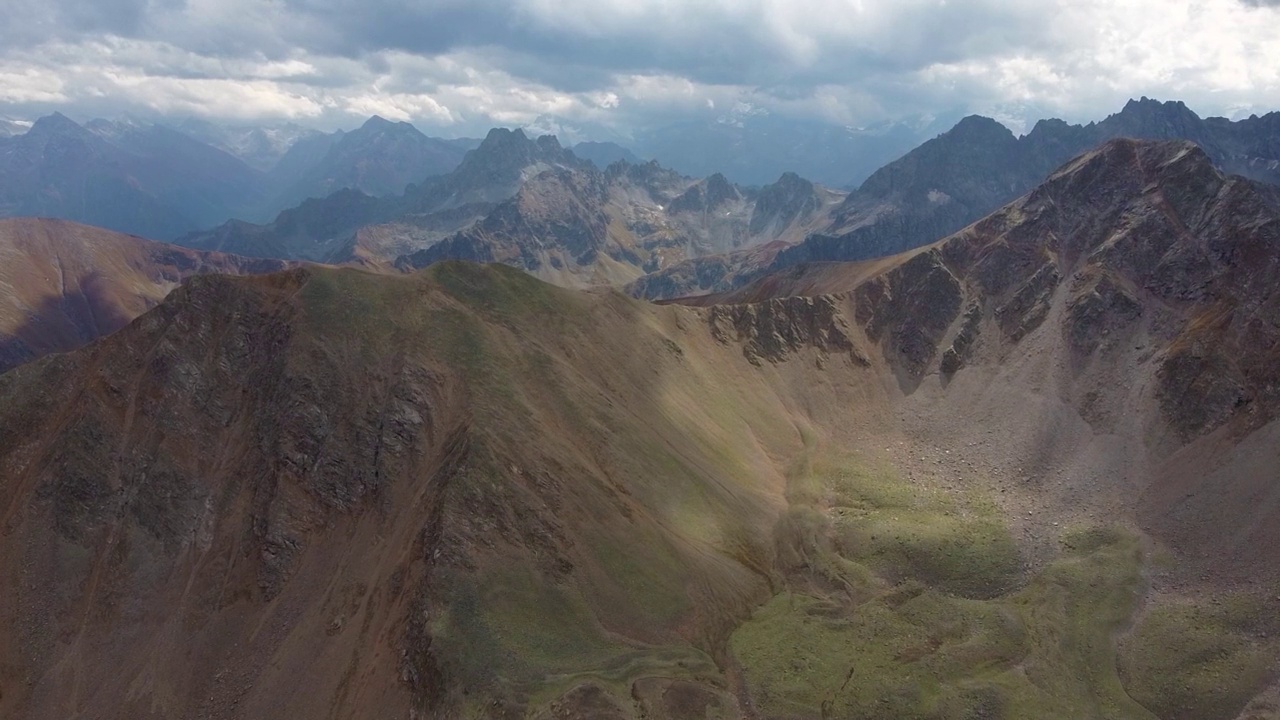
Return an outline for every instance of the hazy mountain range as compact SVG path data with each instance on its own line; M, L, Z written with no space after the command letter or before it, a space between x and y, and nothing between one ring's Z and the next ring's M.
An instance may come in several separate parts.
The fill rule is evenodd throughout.
M410 183L454 169L469 143L428 138L407 123L392 123L375 117L353 132L327 134L304 132L295 127L234 132L188 122L177 128L127 119L118 121L94 120L82 126L59 114L38 119L27 132L0 139L0 216L36 215L63 218L162 240L223 223L232 218L267 219L309 197L321 197L346 187L377 195L398 194ZM199 141L191 131L210 141Z
M758 112L730 113L715 122L665 127L634 138L634 149L611 142L577 144L575 154L602 169L618 159L636 165L656 157L661 165L698 178L719 174L745 188L770 184L787 171L835 188L860 186L841 213L842 221L818 233L829 239L786 257L835 257L829 246L858 229L856 244L876 254L922 242L954 229L1023 192L1055 165L1110 136L1183 137L1202 143L1225 169L1261 178L1275 178L1275 152L1266 143L1274 133L1275 115L1232 122L1219 118L1202 120L1185 108L1144 100L1101 122L1081 127L1045 120L1020 139L988 120L985 131L972 119L930 141L939 120L852 129L816 123L801 123ZM351 132L320 133L295 125L234 128L191 119L164 126L129 118L78 125L61 116L49 116L22 133L24 125L7 120L8 138L0 134L0 179L0 214L62 217L157 239L173 239L189 232L212 228L230 219L261 223L298 204L348 188L378 198L401 195L407 188L450 173L480 141L431 139L408 124L374 118ZM916 193L902 202L925 208L916 196L934 190L950 198L946 208L903 220L887 234L909 240L878 239L865 229L869 217L886 217L883 208L900 204L891 194ZM970 187L898 189L885 184L886 173L911 173L905 162L934 163L918 172L931 179L953 160L963 166L953 181ZM972 145L973 159L954 155L964 145ZM992 179L970 182L969 172L988 174ZM870 224L882 227L893 222L882 219ZM911 181L897 176L898 186Z
M450 172L480 140L430 138L406 123L394 123L375 117L356 130L325 133L291 123L263 126L233 126L190 118L166 124L129 117L112 120L94 119L81 126L60 115L42 118L37 133L27 136L34 123L0 118L0 172L41 179L34 185L17 183L3 192L0 213L7 216L39 214L76 220L158 239L168 239L235 219L261 222L309 198L320 198L341 189L355 189L377 197L400 194L407 185ZM613 142L583 142L575 146L578 155L602 168L620 159L637 165L652 158L687 174L702 176L721 173L743 185L766 185L788 171L838 187L855 185L882 163L913 147L924 135L904 123L864 131L748 114L706 124L669 126L636 138L636 152ZM89 178L81 188L68 187L63 179Z

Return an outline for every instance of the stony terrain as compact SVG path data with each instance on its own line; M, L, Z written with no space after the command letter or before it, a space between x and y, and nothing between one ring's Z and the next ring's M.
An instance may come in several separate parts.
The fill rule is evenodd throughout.
M916 252L871 263L800 266L699 306L647 304L611 290L562 290L506 266L443 262L406 276L314 267L254 278L196 277L126 328L88 347L0 374L0 573L0 631L17 641L0 645L0 715L23 717L829 718L1272 718L1278 665L1275 364L1280 217L1273 190L1224 175L1192 144L1114 141L1071 162L1027 196L958 234ZM694 208L735 200L708 183Z

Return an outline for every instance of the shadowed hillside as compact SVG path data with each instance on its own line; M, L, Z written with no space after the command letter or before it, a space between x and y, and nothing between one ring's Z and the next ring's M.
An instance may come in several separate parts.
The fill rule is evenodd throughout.
M289 265L280 261L242 258L218 253L202 253L60 220L23 218L0 220L0 286L6 301L0 305L0 372L46 354L71 350L119 329L157 303L183 279L195 274L214 272L236 274L275 272Z

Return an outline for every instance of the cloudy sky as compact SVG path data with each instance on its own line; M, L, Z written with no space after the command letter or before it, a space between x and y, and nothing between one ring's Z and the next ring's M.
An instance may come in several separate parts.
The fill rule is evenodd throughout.
M26 119L55 109L79 118L125 113L249 121L291 120L319 127L349 127L373 113L446 135L475 134L490 126L558 123L625 135L636 129L750 107L778 114L859 125L920 115L984 112L1016 124L1022 116L1054 115L1078 122L1116 112L1131 95L1184 100L1201 115L1238 116L1280 109L1280 0L1027 0L261 0L5 0L5 21L0 27L0 115Z

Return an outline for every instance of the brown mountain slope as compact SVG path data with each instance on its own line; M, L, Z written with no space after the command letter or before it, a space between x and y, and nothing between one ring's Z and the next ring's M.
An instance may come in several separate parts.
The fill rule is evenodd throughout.
M826 718L1209 718L1262 717L1280 653L1274 467L1280 453L1264 361L1272 350L1275 214L1266 195L1218 174L1187 145L1116 142L1077 161L1032 195L946 242L859 274L844 293L692 308L554 288L507 267L444 263L403 278L320 268L256 278L197 277L126 329L78 352L44 359L0 377L0 633L17 641L0 645L0 715L26 717ZM1247 401L1217 404L1225 376Z
M0 220L0 350L0 372L45 354L73 349L120 328L158 302L183 279L194 274L213 272L234 274L274 272L287 267L287 263L188 250L61 220L21 218Z
M724 361L751 371L742 354L722 349L696 311L655 309L617 295L586 296L553 289L515 270L446 264L421 277L385 277L316 269L258 279L197 278L129 328L84 351L19 368L0 383L4 515L10 529L2 576L23 579L0 601L0 621L19 643L4 645L3 709L30 717L157 717L404 716L451 717L468 706L505 716L503 708L538 707L580 681L626 682L658 704L668 690L705 705L732 705L713 658L733 625L769 594L771 549L762 542L782 501L783 459L801 446L786 395L716 387ZM780 389L788 384L786 372L771 374Z
M858 321L878 345L904 391L914 395L921 386L955 397L953 382L968 386L965 367L989 379L1035 363L1035 384L1053 392L1096 432L1122 434L1147 448L1142 453L1159 459L1190 440L1227 446L1270 428L1280 410L1277 388L1280 348L1280 205L1275 189L1216 172L1203 152L1189 143L1116 140L1076 159L1027 196L951 237L912 253L864 263L821 263L797 267L760 280L733 293L687 301L704 306L750 302L795 295L833 295L854 302ZM1159 474L1166 479L1146 491L1152 502L1168 511L1220 478L1185 449ZM1272 557L1261 549L1275 544L1265 526L1251 526L1233 539L1229 551L1261 562ZM1197 519L1181 510L1169 531L1206 537L1232 514L1224 512ZM1231 503L1269 493L1263 478L1255 478ZM1210 476L1193 481L1189 466ZM1240 507L1241 519L1261 509Z

